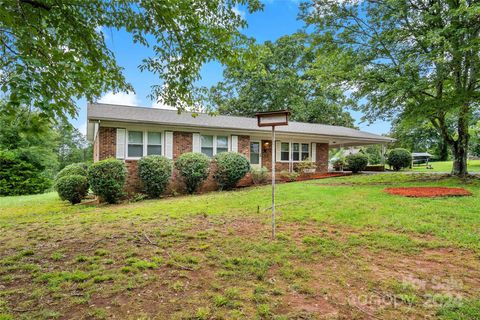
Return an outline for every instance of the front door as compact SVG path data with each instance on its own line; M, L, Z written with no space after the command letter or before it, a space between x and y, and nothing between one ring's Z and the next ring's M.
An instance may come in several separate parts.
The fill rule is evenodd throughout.
M260 141L251 141L250 144L250 162L251 166L257 168L261 167L261 145Z

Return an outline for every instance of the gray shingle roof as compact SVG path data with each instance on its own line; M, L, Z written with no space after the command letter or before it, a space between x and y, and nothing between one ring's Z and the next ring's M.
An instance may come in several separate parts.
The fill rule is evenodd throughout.
M241 131L250 131L267 132L271 130L269 127L258 128L256 118L218 115L216 116L201 113L194 117L192 113L186 112L179 113L174 110L169 110L152 108L117 105L95 103L88 105L87 117L88 121L97 120L102 120L141 123L159 124L175 126L180 126L223 129L231 129ZM288 126L281 126L276 128L278 133L291 133L335 137L352 138L379 143L393 142L394 139L346 127L297 122L290 121Z

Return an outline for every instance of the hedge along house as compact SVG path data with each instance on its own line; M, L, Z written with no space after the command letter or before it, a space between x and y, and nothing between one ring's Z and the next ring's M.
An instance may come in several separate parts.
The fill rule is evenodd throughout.
M87 118L87 136L94 146L94 162L113 157L124 161L128 170L127 187L128 191L137 191L139 187L137 172L137 161L144 155L163 155L175 161L182 154L188 152L200 152L212 157L221 152L231 151L243 154L249 161L252 167L262 167L271 168L272 153L271 129L267 127L258 127L256 118L202 114L182 113L172 110L94 103L88 105ZM316 172L327 172L329 148L375 144L384 144L394 141L390 138L340 126L294 122L289 122L288 126L278 127L276 131L276 144L275 167L278 172L285 170L292 171L300 161L308 160L316 163ZM210 190L215 188L212 179L208 179L202 190ZM175 183L176 177L174 172L173 183Z

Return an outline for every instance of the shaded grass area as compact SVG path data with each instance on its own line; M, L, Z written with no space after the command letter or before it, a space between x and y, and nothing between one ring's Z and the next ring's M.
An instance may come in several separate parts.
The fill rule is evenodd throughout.
M273 242L269 237L269 187L262 187L117 205L69 205L58 200L55 194L35 196L0 198L0 314L0 319L96 318L155 319L306 319L325 318L336 319L409 318L476 319L480 286L479 233L480 220L479 181L424 175L381 174L369 176L353 176L278 185L278 238ZM471 191L474 196L461 198L417 199L387 195L382 189L391 186L461 186Z

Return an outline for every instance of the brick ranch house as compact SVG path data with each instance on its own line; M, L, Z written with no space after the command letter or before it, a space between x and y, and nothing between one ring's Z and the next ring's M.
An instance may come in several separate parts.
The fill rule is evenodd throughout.
M198 114L194 116L188 112L179 113L173 110L93 103L88 105L87 118L87 136L94 146L94 162L113 157L124 161L128 170L127 183L127 191L132 192L139 191L140 186L137 174L137 160L146 155L163 155L175 161L184 152L201 152L211 157L221 152L230 151L241 153L248 159L252 167L262 167L271 168L272 153L271 129L267 127L258 127L256 118L229 116L213 116L206 114ZM301 161L307 159L316 163L316 172L327 172L329 148L375 144L384 144L394 141L390 138L340 126L294 122L289 122L288 126L281 126L276 128L276 152L275 161L277 173L283 170L291 171ZM211 176L202 188L204 192L216 188ZM180 188L180 183L173 172L171 191Z

